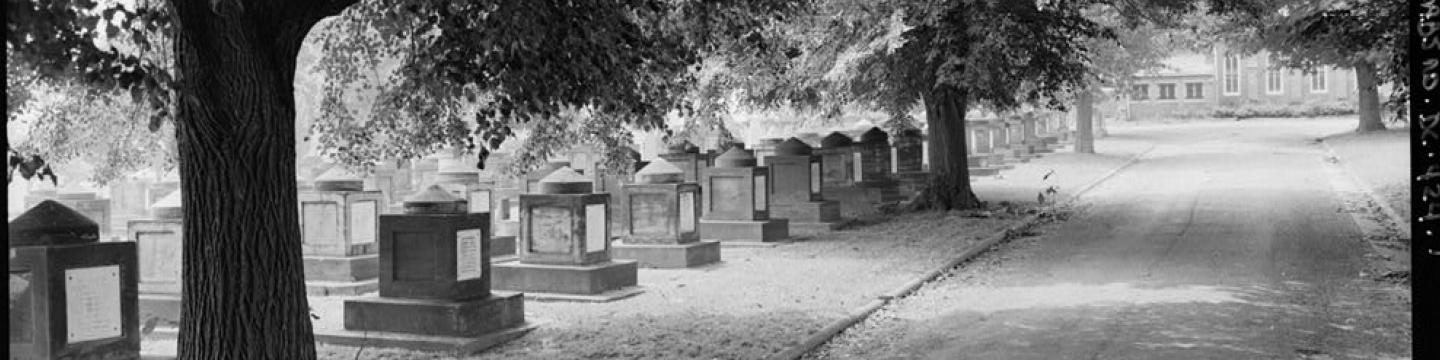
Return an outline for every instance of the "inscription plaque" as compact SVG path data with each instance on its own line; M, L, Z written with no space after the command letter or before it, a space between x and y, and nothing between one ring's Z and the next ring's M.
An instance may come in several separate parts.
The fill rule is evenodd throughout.
M858 152L853 154L853 177L855 181L863 181L863 176L862 155Z
M694 201L694 192L683 192L679 194L679 230L681 233L692 232L696 230L696 221Z
M359 201L352 204L349 222L352 243L356 244L373 243L376 241L378 231L376 222L378 218L377 205L376 201Z
M71 344L79 342L111 338L122 336L121 322L119 265L69 269L65 270L65 281L66 341Z
M569 253L572 233L574 229L571 222L569 211L565 208L549 206L530 207L530 230L531 238L529 251L537 253Z
M506 214L506 220L514 221L518 221L517 217L520 212L519 207L518 201L514 201L510 199L504 200L509 203L509 210Z
M663 235L670 229L670 216L667 216L664 204L665 196L661 194L633 194L630 201L631 213L631 233L638 234Z
M822 180L821 167L820 163L816 162L810 164L810 193L817 193L821 192L821 184Z
M309 202L302 205L303 242L311 244L326 244L338 242L339 237L336 231L338 227L337 217L338 205L332 202Z
M456 281L462 281L482 278L484 270L483 261L482 234L481 229L465 229L456 232Z
M491 195L489 190L476 190L470 192L468 199L469 213L476 213L491 212L490 207Z
M182 245L179 235L174 232L137 232L136 239L139 250L139 258L140 276L143 282L177 283L181 280Z
M710 210L720 212L742 212L748 210L737 197L743 194L742 187L742 183L743 179L739 177L733 177L711 176L711 183Z
M890 149L890 153L891 173L899 173L898 164L898 151L895 147Z
M768 193L767 177L762 175L758 175L754 177L754 203L756 211L766 211L768 202L766 197Z
M608 222L606 218L606 204L591 204L586 206L585 210L586 232L586 248L589 253L603 252L607 250L606 246L608 242L608 234L607 230Z
M33 337L31 326L33 296L31 278L32 274L27 271L12 271L9 276L10 300L9 320L10 324L10 343L30 343Z

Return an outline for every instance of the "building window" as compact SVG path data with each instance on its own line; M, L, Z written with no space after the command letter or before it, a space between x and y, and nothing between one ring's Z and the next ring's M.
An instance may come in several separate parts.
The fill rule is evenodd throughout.
M1223 72L1223 91L1225 95L1240 95L1240 57L1233 55L1224 57Z
M1281 69L1271 68L1266 71L1266 93L1271 95L1280 94L1283 92L1283 79Z
M1186 99L1204 99L1203 83L1186 83Z
M1311 92L1320 93L1326 92L1328 87L1326 71L1323 69L1310 72L1310 88Z
M1165 100L1171 100L1175 99L1175 84L1158 84L1159 94L1158 99Z
M1144 100L1148 99L1148 84L1141 84L1137 85L1132 85L1132 99L1137 100Z

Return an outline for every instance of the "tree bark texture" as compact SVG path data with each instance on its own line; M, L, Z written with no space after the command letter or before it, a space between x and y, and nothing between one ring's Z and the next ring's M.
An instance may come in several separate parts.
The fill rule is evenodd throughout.
M926 114L929 127L929 158L932 173L929 185L917 198L914 208L921 210L934 210L971 209L978 208L982 205L971 189L968 172L968 153L966 141L965 116L967 106L965 93L951 88L943 88L929 92L925 97Z
M316 359L313 334L304 282L295 178L295 157L293 80L297 55L306 33L320 20L349 4L318 2L249 2L218 0L214 1L171 1L172 15L176 25L177 107L177 135L184 214L183 267L183 300L178 351L178 359Z
M1377 71L1375 65L1368 61L1361 60L1356 62L1354 67L1357 81L1359 106L1358 110L1359 120L1357 132L1380 131L1387 129L1382 120L1378 88Z
M1082 91L1078 94L1076 111L1075 150L1078 153L1084 153L1091 154L1095 153L1094 146L1094 134L1093 125L1094 103L1093 94L1087 89Z

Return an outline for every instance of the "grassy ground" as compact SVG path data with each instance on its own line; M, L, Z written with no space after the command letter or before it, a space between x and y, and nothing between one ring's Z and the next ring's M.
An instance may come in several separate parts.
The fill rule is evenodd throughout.
M1408 219L1410 214L1410 190L1409 175L1410 157L1408 128L1397 128L1379 132L1365 133L1347 132L1326 137L1325 141L1335 151L1340 162L1346 169L1379 195L1386 200L1387 204L1402 217Z
M974 184L977 195L997 207L984 218L958 213L921 213L893 216L870 213L851 228L771 248L723 248L722 263L701 268L677 270L641 269L638 279L645 292L635 297L603 304L526 301L526 319L541 320L544 326L517 340L465 359L756 359L771 355L795 344L847 312L912 279L968 249L981 238L1015 221L1045 188L1054 187L1060 196L1080 189L1150 146L1142 141L1115 138L1097 145L1100 154L1076 154L1063 151L1020 165L997 178L977 179ZM433 359L454 357L395 349L359 348L322 345L318 349L323 359L399 359ZM341 327L344 298L312 298L311 303L320 318L314 321L317 328ZM174 341L145 340L145 353L173 354ZM1010 205L1009 212L997 206L1003 202Z

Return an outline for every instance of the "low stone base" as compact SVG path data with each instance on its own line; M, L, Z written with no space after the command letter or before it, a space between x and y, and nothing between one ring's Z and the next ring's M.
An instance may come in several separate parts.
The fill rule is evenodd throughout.
M303 256L304 276L307 281L326 282L354 282L378 279L379 273L379 259L378 254L344 257L312 256Z
M158 318L162 321L179 323L180 319L180 314L182 305L180 295L176 294L148 294L142 293L138 295L138 303L140 319L142 323L153 317Z
M637 285L638 281L638 263L632 260L614 260L609 262L582 266L527 264L516 261L493 263L491 275L492 289L508 291L553 293L580 295L592 295Z
M720 261L721 257L720 243L715 241L700 241L687 244L626 244L622 242L613 244L611 250L612 258L638 261L638 267L655 268L686 268L712 264Z
M528 292L524 293L525 298L530 301L545 302L569 302L602 303L611 302L635 296L644 292L644 289L638 286L632 286L590 295L583 295L537 292Z
M900 194L898 182L893 179L886 179L857 182L856 187L873 191L878 191L880 195L879 202L885 202L885 203L902 201L907 199Z
M795 222L793 221L789 223L789 233L792 235L812 235L829 232L841 229L847 223L844 219L831 222Z
M448 300L373 297L344 300L344 329L348 331L374 331L433 336L475 337L524 324L524 303L522 294L497 292L486 298L454 301Z
M434 336L372 331L367 332L327 329L318 329L313 332L317 343L356 347L379 348L400 348L418 351L435 352L457 355L474 354L518 338L539 326L532 322L475 337Z
M491 258L498 257L517 255L517 238L514 236L497 236L490 238L490 254Z
M993 176L999 174L1000 170L1003 170L999 167L969 167L968 170L970 176Z
M841 220L841 206L839 202L833 201L807 201L809 202L791 203L773 203L771 206L770 216L774 218L786 219L792 222L832 222Z
M853 203L858 202L868 204L878 203L882 201L883 195L879 189L864 188L852 185L848 186L828 186L823 188L822 193L823 198L843 203ZM784 218L782 217L776 216L776 218Z
M355 296L378 291L378 279L371 279L371 280L351 282L313 281L306 281L306 291L308 296Z
M789 239L787 219L773 219L757 221L741 221L707 220L701 219L700 224L700 232L703 239L730 242L773 242Z

